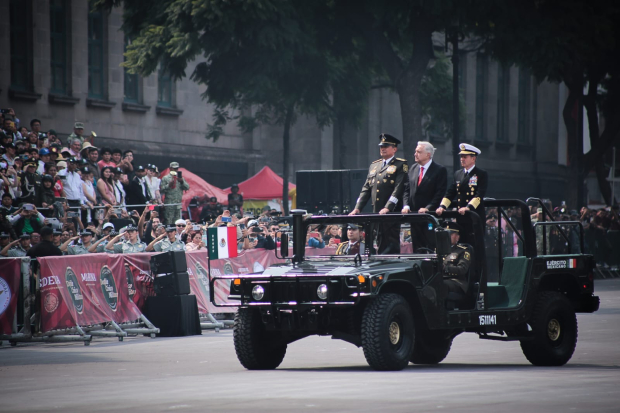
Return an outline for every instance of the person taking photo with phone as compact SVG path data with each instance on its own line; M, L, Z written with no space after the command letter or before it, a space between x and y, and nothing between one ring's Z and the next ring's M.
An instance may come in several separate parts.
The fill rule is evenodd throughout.
M171 225L181 216L181 205L171 205L174 204L180 204L182 200L183 192L189 190L190 188L189 184L183 179L182 171L179 170L179 162L170 162L170 172L162 178L160 186L160 192L164 199L164 220L166 224Z

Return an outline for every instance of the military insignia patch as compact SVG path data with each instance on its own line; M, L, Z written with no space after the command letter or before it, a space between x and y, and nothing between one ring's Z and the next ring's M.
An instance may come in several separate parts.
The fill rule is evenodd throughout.
M403 170L406 174L408 171L408 166L409 165L405 164L403 166Z
M464 254L464 258L467 260L470 260L470 253L466 251Z
M391 174L395 173L397 168L396 167L395 165L390 165L387 169L387 173Z

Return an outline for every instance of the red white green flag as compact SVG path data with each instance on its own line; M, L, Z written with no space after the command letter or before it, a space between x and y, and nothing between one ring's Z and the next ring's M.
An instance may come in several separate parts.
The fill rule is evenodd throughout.
M207 232L209 259L217 259L237 257L237 230L235 226L227 227L220 227L208 228Z

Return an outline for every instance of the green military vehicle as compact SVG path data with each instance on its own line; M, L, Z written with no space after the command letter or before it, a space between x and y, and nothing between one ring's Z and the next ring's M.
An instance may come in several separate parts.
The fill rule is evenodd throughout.
M583 253L583 231L580 222L561 222L539 219L533 224L528 206L520 200L485 200L486 209L497 217L485 223L474 212L463 215L447 210L440 218L430 214L405 214L338 216L311 216L302 211L293 211L292 256L288 257L288 236L283 234L280 253L285 262L271 266L260 274L216 276L211 278L211 301L217 306L238 306L234 327L234 343L239 362L248 369L273 369L279 366L285 355L288 344L311 335L327 335L362 347L368 364L376 370L401 370L411 362L417 364L437 364L446 357L456 336L462 333L476 333L482 339L520 342L524 355L533 365L556 366L566 364L573 355L577 340L577 312L590 313L598 310L599 298L593 294L594 257ZM327 250L314 250L326 255L306 256L306 234L333 225L346 225L350 222L362 228L364 245L355 255L327 255ZM442 221L455 220L470 224L471 232L461 237L469 253L470 263L467 274L467 293L448 292L443 283L445 259L452 251L449 234L442 226ZM386 233L400 232L400 250L389 254L376 254L376 247ZM215 283L230 282L230 295L227 303L214 302ZM549 212L537 198L544 216L552 218ZM343 231L342 243L348 235Z

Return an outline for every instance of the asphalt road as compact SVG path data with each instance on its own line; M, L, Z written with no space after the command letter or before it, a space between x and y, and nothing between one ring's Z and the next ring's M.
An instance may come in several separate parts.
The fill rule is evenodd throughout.
M601 297L601 310L593 314L579 315L579 340L573 359L564 367L544 368L531 366L522 354L518 343L480 340L474 334L464 334L456 338L451 352L444 362L436 366L411 365L401 372L374 372L366 363L361 349L344 342L323 337L307 338L291 345L283 363L277 370L264 372L246 371L237 361L232 342L232 331L205 331L202 336L182 338L130 338L121 343L114 339L95 339L89 347L77 343L63 344L31 344L9 347L5 341L0 349L0 412L27 411L107 411L149 412L166 411L242 412L259 411L284 412L375 412L379 411L402 412L446 411L475 412L620 412L620 280L596 280L595 289Z

